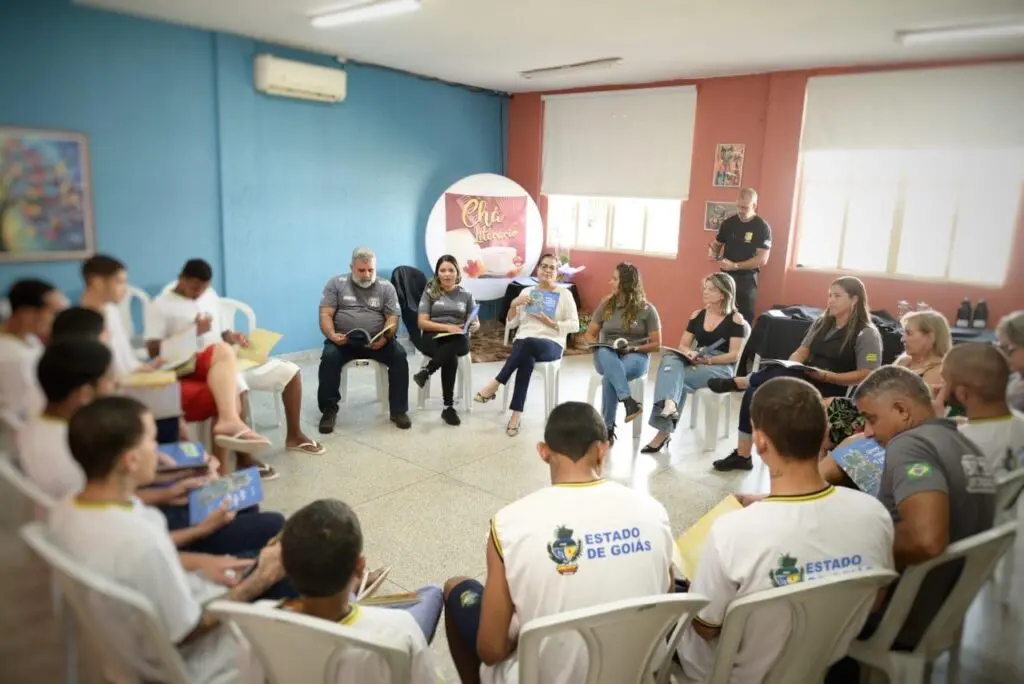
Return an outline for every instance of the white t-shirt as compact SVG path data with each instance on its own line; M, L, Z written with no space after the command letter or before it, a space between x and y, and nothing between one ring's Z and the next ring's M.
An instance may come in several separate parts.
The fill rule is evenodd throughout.
M131 505L112 503L101 504L81 502L70 496L58 503L51 514L49 525L56 542L87 568L140 593L150 601L170 641L178 644L195 629L201 617L203 604L223 594L226 590L194 573L186 573L182 567L175 547L169 535L165 517L156 509L145 505L136 499ZM236 668L236 645L228 629L222 627L179 649L193 682L203 684ZM98 601L95 612L102 617L95 622L94 629L106 629L109 637L123 646L122 653L137 654L134 664L146 679L156 679L152 663L156 662L155 651L141 633L131 612L116 604Z
M19 464L24 474L41 489L54 499L59 500L81 491L85 483L85 476L80 466L71 454L68 442L68 424L64 420L46 415L42 415L28 422L19 432L17 438Z
M32 335L22 338L9 333L0 332L0 408L14 420L22 424L39 415L45 407L46 403L45 397L39 385L36 372L39 360L44 350L44 346L40 340Z
M491 521L491 533L504 560L506 576L515 611L510 637L518 633L518 626L540 617L617 600L667 593L669 587L674 544L666 509L649 495L608 480L578 485L554 485L535 492L501 509ZM574 684L584 681L587 673L587 650L580 635L568 634L546 640L540 653L547 684ZM518 682L518 661L516 653L494 667L482 666L481 673L484 682Z
M130 374L138 370L141 362L132 346L131 340L124 326L117 304L109 303L104 306L103 312L108 340L108 344L112 353L115 375L119 377Z
M550 340L564 348L567 335L579 332L579 323L578 310L570 290L565 287L558 287L559 298L556 307L554 319L557 324L557 329L553 329L543 323L533 316L526 314L526 306L520 307L518 316L515 320L518 327L516 338L532 337ZM535 287L531 287L524 289L523 294L531 294Z
M711 601L695 618L711 627L721 626L730 602L752 593L841 573L871 569L893 569L893 522L886 508L874 497L855 490L830 486L819 493L795 497L770 497L715 520L704 546L690 592L707 596ZM732 684L760 684L780 652L790 632L789 615L782 609L761 611L748 620L730 680ZM691 626L685 631L677 652L688 678L704 681L709 676L714 660L714 645L702 639ZM871 605L866 605L860 622L866 621ZM842 644L843 652L835 654L836 660L845 653L846 644Z
M350 613L339 624L363 632L368 636L380 636L401 642L412 655L412 663L410 684L436 684L443 681L438 671L433 655L421 629L411 615L403 610L353 605ZM341 661L337 680L338 684L390 684L389 672L385 661L374 653L360 649L349 650ZM240 684L264 684L267 680L262 666L249 644L242 644L239 648L239 660ZM282 681L307 682L320 681L322 672L318 662L300 660L294 660L294 667L289 670Z
M974 420L960 426L960 432L979 447L995 475L1000 475L1024 466L1024 418L1024 414L1011 410L1011 415L1001 418Z

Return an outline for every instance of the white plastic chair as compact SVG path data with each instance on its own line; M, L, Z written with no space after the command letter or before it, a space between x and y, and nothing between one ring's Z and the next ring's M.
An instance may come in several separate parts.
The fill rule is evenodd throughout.
M899 684L923 684L929 680L931 663L945 651L950 651L948 680L955 683L959 674L959 651L964 617L981 588L992 574L1000 558L1013 543L1016 536L1017 522L1009 522L949 545L944 553L937 557L905 569L877 629L868 639L851 642L849 655L871 670L861 677L864 682L895 682ZM927 574L937 567L955 562L963 559L963 568L956 583L913 651L895 651L892 647ZM942 597L933 597L938 602Z
M251 333L257 326L255 313L252 307L242 301L225 297L219 298L221 324L227 328L234 330L234 324L237 314L242 314L246 321L245 333ZM279 392L273 392L276 420L273 427L279 427L284 421L283 399ZM253 421L250 407L246 406L246 412Z
M340 386L340 403L346 403L348 394L348 374L353 367L369 367L374 371L377 396L381 406L382 413L386 416L390 413L388 397L389 390L387 366L371 359L361 359L348 362L342 367Z
M544 383L545 419L559 402L560 371L562 363L562 358L557 360L548 362L536 362L534 366L535 374L540 376ZM514 382L510 376L509 381L503 386L502 397L503 412L507 412L510 404L510 385ZM512 332L518 327L514 321L506 323L504 335L504 346L509 346Z
M660 681L667 682L668 664L684 628L695 614L709 603L708 598L695 594L661 594L650 596L621 600L532 620L524 625L518 639L519 682L540 682L545 658L553 662L559 659L560 638L574 632L582 637L587 647L587 676L583 684L654 684L656 670Z
M790 617L790 631L780 652L763 680L763 684L790 684L798 682L822 682L831 664L846 654L850 642L855 639L879 591L898 577L896 572L889 570L867 570L836 575L779 588L757 592L733 601L726 610L709 678L702 684L728 684L731 680L736 658L741 646L748 620L759 611L782 608L788 610ZM689 682L677 665L673 670L680 682Z
M156 680L170 684L191 684L186 668L175 646L171 642L149 600L135 591L119 585L85 567L51 541L42 523L32 523L20 529L22 538L49 566L59 587L77 620L79 631L91 644L101 660L107 681L135 684ZM111 634L111 630L121 630L124 635L130 631L138 636L138 643L146 643L156 657L156 662L142 662L136 653L124 653L123 648ZM95 613L93 608L99 602L117 608L127 619L110 622L109 616ZM214 681L221 684L234 681L237 673L226 673Z
M997 481L996 504L996 523L1008 522L1017 519L1017 505L1018 499L1024 489L1024 468L1020 468L999 477ZM1015 568L1015 559L1016 555L1012 547L1006 554L1002 563L999 593L1001 603L1005 606L1009 606ZM995 574L993 574L992 582L997 583Z
M56 503L53 498L25 476L13 460L5 455L0 455L0 478L21 500L17 502L25 513L18 522L27 522L33 520L45 520ZM10 499L5 495L4 500L9 503Z
M145 319L151 300L145 290L128 284L126 296L117 306L123 328L128 335L140 358L145 359L149 356L144 343L144 329ZM136 326L134 322L133 305L136 300L140 303L143 326Z
M463 412L467 413L471 411L473 391L472 386L472 361L470 353L458 358L458 366L455 390L455 403L461 403ZM417 397L418 409L422 410L430 396L432 376L428 378L423 387L418 388ZM421 353L425 365L431 357Z
M639 403L643 403L647 387L647 376L646 374L629 382L629 386L632 397ZM589 403L594 404L602 387L603 376L594 372L590 380L588 391ZM632 421L633 427L633 439L636 440L640 438L643 426L643 416L639 415Z
M703 451L714 451L717 445L721 415L724 411L724 421L722 439L728 438L731 431L733 398L731 393L717 394L706 388L701 388L689 396L690 408L690 430L696 429L699 408L703 408L704 414ZM737 362L742 356L751 332L750 323L744 323L744 337L737 358Z
M6 298L0 298L0 322L6 321L6 319L10 317L11 313L10 301Z
M344 658L356 649L370 651L381 657L388 665L390 682L401 684L410 682L412 655L409 646L396 638L374 635L325 620L261 605L255 605L219 600L208 605L208 610L231 623L245 639L259 661L269 684L286 684L302 682L309 684L336 684L340 666Z

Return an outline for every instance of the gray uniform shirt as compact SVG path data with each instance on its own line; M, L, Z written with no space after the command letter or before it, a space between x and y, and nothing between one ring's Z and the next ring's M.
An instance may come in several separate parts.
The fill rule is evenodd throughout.
M880 333L874 327L865 327L856 337L854 343L858 370L868 369L873 370L881 366L882 350L882 342ZM799 346L810 348L816 332L813 324ZM833 326L827 331L822 339L827 340L838 334L841 335L845 334L845 328L837 328Z
M886 445L885 464L878 496L898 525L900 518L897 506L905 499L918 493L934 491L947 493L949 500L949 539L951 543L990 529L994 521L995 507L995 479L982 450L961 433L953 421L935 418L898 435ZM901 646L914 647L941 606L941 599L948 595L959 574L962 565L956 564L932 573L925 581L897 640Z
M626 328L622 317L623 311L620 307L612 312L608 313L605 306L611 296L603 299L596 309L593 320L599 324L601 328L600 338L602 342L612 343L619 338L624 338L630 346L634 346L646 343L651 334L660 330L660 318L656 309L650 302L646 302L644 308L637 313L636 319L630 327Z
M389 281L378 279L368 288L361 288L352 281L348 273L331 278L325 285L319 307L328 307L334 310L334 323L336 331L344 334L361 327L371 336L375 335L383 329L387 317L400 315L397 293L394 287Z
M469 314L473 310L475 303L474 296L459 285L449 292L442 291L437 299L431 301L429 291L424 291L418 306L418 314L427 314L432 322L444 324L464 325Z

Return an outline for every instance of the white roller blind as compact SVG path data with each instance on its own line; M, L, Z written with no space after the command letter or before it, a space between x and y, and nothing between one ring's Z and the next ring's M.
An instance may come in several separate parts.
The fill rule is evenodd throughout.
M1024 63L957 67L814 77L808 80L801 148L805 150L874 149L971 149L1024 146Z
M547 194L662 199L684 199L688 197L697 94L695 86L685 86L546 96L544 100L544 125L542 193Z

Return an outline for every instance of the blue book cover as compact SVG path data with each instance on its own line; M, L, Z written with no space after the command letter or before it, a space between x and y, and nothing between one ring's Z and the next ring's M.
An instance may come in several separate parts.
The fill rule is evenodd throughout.
M175 466L160 466L161 471L198 468L206 467L205 449L201 443L195 442L176 442L178 443L158 444L158 451L170 457L175 461Z
M470 327L474 321L476 321L479 315L480 307L478 303L470 312L466 319L464 326L464 334L469 334Z
M229 510L236 511L254 506L262 502L264 496L258 469L251 467L230 474L191 491L189 495L189 523L192 527L202 522L227 499L231 500Z
M545 314L554 319L560 295L558 291L552 292L534 289L530 295L531 301L526 306L526 310L527 314Z
M874 496L878 495L881 477L885 467L885 449L873 439L863 438L849 443L833 450L831 456L839 466L851 479L861 491Z

